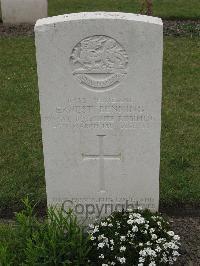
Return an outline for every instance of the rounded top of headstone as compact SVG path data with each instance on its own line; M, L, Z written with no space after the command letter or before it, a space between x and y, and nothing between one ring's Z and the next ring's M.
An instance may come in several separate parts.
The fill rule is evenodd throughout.
M35 29L40 26L53 24L61 22L73 21L80 20L106 19L121 20L126 20L140 22L155 24L160 25L162 26L163 24L161 19L157 17L153 17L144 15L130 13L116 12L102 12L98 11L100 12L84 12L67 14L51 17L40 19L36 22Z

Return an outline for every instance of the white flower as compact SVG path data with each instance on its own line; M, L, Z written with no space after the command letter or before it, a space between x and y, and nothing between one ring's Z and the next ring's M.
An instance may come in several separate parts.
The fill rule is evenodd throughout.
M119 257L118 259L121 264L123 264L127 261L126 260L123 256L122 258Z
M143 266L144 264L143 263L139 263L138 266Z
M94 227L94 225L93 224L89 224L89 228L93 229Z
M140 224L144 224L145 223L145 219L142 217L140 218L138 218L134 220L135 223Z
M109 227L113 227L113 224L109 223L108 226Z
M101 226L107 226L107 222L101 222Z
M134 220L130 219L126 222L131 225L134 223Z
M98 257L103 259L104 257L104 255L102 254Z
M133 212L132 217L136 218L140 218L141 216L142 215L138 213L134 213ZM130 216L129 217L130 219Z
M176 250L179 248L174 242L167 242L163 244L164 249L168 249L168 248Z
M129 219L133 219L134 218L133 214L130 214L129 217Z
M99 226L95 226L94 231L93 229L93 233L99 232Z
M155 251L150 248L146 248L146 251L148 255L155 257L157 256Z
M165 253L164 252L162 259L161 257L161 262L167 263L168 261L168 260Z
M102 264L102 266L108 266L108 264Z
M141 263L145 262L145 258L143 257L139 257L139 262Z
M156 234L152 234L151 239L152 237L152 241L153 240L157 239L157 235Z
M111 265L115 265L116 263L115 262L111 262Z
M113 246L114 244L114 240L112 239L111 238L110 242Z
M107 237L106 238L105 236L103 241L106 243L108 243L108 241L109 241Z
M138 232L138 227L137 226L133 226L132 229L133 232Z
M157 251L155 252L160 252L162 250L158 245L155 250Z
M160 228L161 226L161 222L159 220L157 223Z
M122 252L126 250L126 247L125 246L121 246L120 248L120 252Z
M164 243L163 245L164 249L167 249L169 247L169 243Z
M153 261L148 265L151 266L156 266L155 262Z
M104 234L98 236L98 241L99 241L105 238L104 235Z
M148 229L149 227L149 225L147 224L145 224L145 229Z
M158 244L166 241L166 239L164 238L160 238L157 240L156 241Z
M140 251L139 254L140 256L144 257L148 255L151 256L156 257L157 256L155 251L148 247L149 248L145 248L145 249Z
M140 256L145 257L146 255L146 250L141 250L139 253Z
M175 251L173 251L172 255L173 253L173 256L180 256L179 252Z
M121 236L120 239L121 241L125 241L126 239L126 237L125 236Z
M173 231L169 231L166 233L170 236L174 236L175 235Z
M155 229L154 228L150 228L150 233L154 233L155 231Z
M103 242L98 244L98 248L103 248L105 244Z
M173 239L179 241L180 240L180 236L179 235L175 235L174 234Z

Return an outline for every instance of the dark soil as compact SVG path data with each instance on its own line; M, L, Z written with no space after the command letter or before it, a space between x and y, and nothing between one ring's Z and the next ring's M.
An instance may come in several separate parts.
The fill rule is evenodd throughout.
M14 24L6 24L0 23L0 37L11 37L28 36L33 36L34 34L34 25L28 24L12 25Z
M161 201L159 205L159 212L165 214L169 216L182 217L200 217L200 202L186 202L188 203L180 202L166 203L162 201Z
M168 20L164 20L164 35L167 36L199 36L200 38L200 20L174 20L176 21Z
M200 38L200 20L163 20L164 24L164 35L167 36L199 36ZM33 36L34 34L34 25L26 24L15 25L9 24L5 25L1 23L0 24L0 37L7 37L28 36Z
M179 258L178 262L173 265L182 266L200 266L200 217L195 217L197 218L191 217L170 217L169 219L173 230L176 234L180 235L181 239L181 247L180 251L181 255Z

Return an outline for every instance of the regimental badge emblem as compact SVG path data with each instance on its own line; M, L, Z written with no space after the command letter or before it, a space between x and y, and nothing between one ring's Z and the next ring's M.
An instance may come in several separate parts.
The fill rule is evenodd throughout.
M126 76L127 72L128 64L128 56L125 50L117 41L110 37L101 35L97 35L88 37L79 42L73 49L70 58L70 63L72 67L72 72L74 77L84 86L90 89L97 91L103 91L111 89L118 85L122 79Z

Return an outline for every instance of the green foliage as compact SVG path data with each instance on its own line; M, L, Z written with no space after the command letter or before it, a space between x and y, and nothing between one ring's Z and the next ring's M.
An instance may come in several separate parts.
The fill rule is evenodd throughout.
M116 212L99 222L95 223L94 225L90 225L90 239L92 248L90 254L90 260L92 264L96 266L107 265L111 265L120 266L121 264L128 265L152 266L173 264L179 255L178 251L180 244L180 237L170 230L170 227L168 223L163 217L156 213L152 213L147 210L144 211L138 210L128 211Z
M14 238L6 246L6 243L0 245L0 263L2 266L13 265L25 265L29 266L42 265L51 266L56 265L72 265L83 266L87 265L87 256L90 250L88 237L84 232L82 228L78 223L77 218L73 215L71 211L65 212L51 208L49 209L47 218L43 221L38 220L34 213L34 209L26 198L24 201L25 208L24 210L16 214L16 225L14 226L12 231Z
M4 245L1 242L0 245L0 265L3 266L11 266L12 264L12 258L10 253L9 252L8 247Z
M13 259L13 255L11 251L10 253L11 250L15 250L15 235L13 223L9 222L5 222L0 224L0 265L3 266L8 266L13 265L12 263Z
M82 229L78 225L76 218L72 214L71 212L65 214L65 217L62 211L57 211L53 209L49 209L48 216L48 220L40 225L39 230L33 232L32 237L28 239L27 248L25 252L26 256L26 261L27 265L86 265L88 261L86 260L89 249L87 238Z

